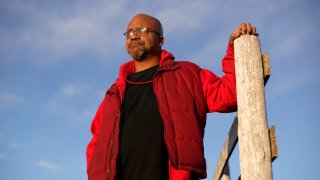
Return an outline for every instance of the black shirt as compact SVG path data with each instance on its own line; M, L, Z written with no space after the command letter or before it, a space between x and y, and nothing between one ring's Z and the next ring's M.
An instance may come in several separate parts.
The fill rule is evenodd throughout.
M123 106L121 122L120 147L117 168L117 180L164 180L168 179L168 164L169 160L164 140L164 129L157 102L153 89L153 84L152 80L156 71L159 66L155 66L146 70L130 75L128 79L126 91Z

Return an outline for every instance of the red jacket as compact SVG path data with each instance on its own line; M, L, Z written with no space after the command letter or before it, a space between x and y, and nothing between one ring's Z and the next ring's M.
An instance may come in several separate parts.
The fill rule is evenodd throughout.
M156 96L160 113L164 124L164 137L170 160L170 165L175 169L190 171L199 174L202 178L206 177L206 164L204 156L203 138L207 112L231 112L236 110L236 95L233 45L229 45L227 53L222 62L225 74L221 79L208 70L202 69L190 62L174 61L173 55L163 49L161 56L160 66L156 73L153 83L154 92ZM92 123L91 130L93 137L87 148L87 168L89 180L98 180L113 179L116 171L116 160L118 155L119 141L119 125L121 112L121 108L125 92L126 80L127 76L135 72L135 68L133 60L121 66L119 76L115 82L106 93L104 98L96 114Z

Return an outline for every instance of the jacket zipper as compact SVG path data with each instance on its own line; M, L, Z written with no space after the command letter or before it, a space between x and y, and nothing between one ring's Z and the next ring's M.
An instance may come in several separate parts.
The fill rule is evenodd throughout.
M112 147L111 152L109 159L109 168L107 168L108 174L107 179L109 180L111 178L112 172L112 159L114 154L115 148L115 133L117 128L117 124L120 118L120 116L121 112L120 111L117 115L114 125L114 126L111 139L111 143ZM121 92L122 92L120 87L118 85L120 99L120 103L122 106L122 96Z
M115 121L113 130L111 139L111 143L112 147L111 152L109 159L109 168L107 169L108 173L108 178L106 179L110 179L110 178L112 174L112 159L114 154L115 148L115 135L117 123L119 119L119 114L118 114Z
M157 99L159 99L157 93L155 93L155 80L153 83L153 87L154 93L156 97L157 103L161 118L163 123L164 131L164 137L163 137L164 139L167 151L169 160L170 163L171 159L170 161L170 155L168 150L167 147L167 143L168 145L166 138L165 139L166 133L166 125L163 118L162 114L160 110L159 104L159 100ZM159 71L157 71L154 77L154 81L156 77L156 74L157 76Z

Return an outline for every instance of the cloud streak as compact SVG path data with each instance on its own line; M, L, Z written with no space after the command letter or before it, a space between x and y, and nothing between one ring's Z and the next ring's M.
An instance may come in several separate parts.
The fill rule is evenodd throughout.
M78 122L84 123L91 120L95 112L95 106L91 106L90 102L97 98L101 99L101 95L95 92L95 90L85 83L78 81L71 81L58 87L48 100L43 102L41 106L41 111L46 113L51 115L49 116L55 120L61 120L61 122L68 122L71 124L77 125L82 124Z
M88 89L89 87L85 85L81 84L78 82L71 82L63 86L59 89L59 95L62 96L66 97L70 97L78 95L80 96L83 95L88 92Z
M7 109L8 108L13 107L22 102L23 100L23 98L19 96L12 93L4 92L0 92L0 111L3 110Z
M0 160L6 159L6 155L4 153L0 153Z
M45 160L38 160L40 161L36 162L36 166L40 168L45 169L49 171L56 171L60 169L60 167L56 164L52 162Z
M9 146L11 149L18 149L19 148L19 144L17 143L10 143Z
M76 3L72 6L62 7L59 11L30 2L22 1L16 1L13 3L5 3L5 7L7 16L11 17L15 14L9 12L15 12L20 19L25 22L19 25L19 31L12 31L9 24L1 25L0 30L1 34L0 39L3 39L12 48L30 47L33 52L40 53L47 58L46 64L48 60L55 61L59 61L67 57L71 57L79 53L86 52L96 53L100 55L105 56L112 53L116 47L120 45L122 37L119 33L120 24L113 20L123 16L123 1L110 2L102 1L97 1L94 3Z

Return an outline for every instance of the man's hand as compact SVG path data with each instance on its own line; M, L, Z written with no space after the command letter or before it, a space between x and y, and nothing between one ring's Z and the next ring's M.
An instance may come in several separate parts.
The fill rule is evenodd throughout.
M243 24L239 24L241 25L237 27L235 31L231 34L229 40L229 44L233 44L234 40L242 35L247 34L251 35L255 35L258 36L257 31L256 33L256 28L255 26L251 26L251 24L249 23L241 23Z

